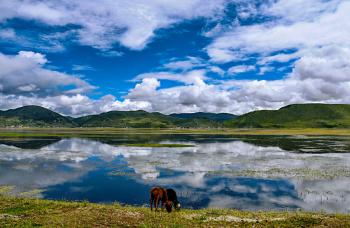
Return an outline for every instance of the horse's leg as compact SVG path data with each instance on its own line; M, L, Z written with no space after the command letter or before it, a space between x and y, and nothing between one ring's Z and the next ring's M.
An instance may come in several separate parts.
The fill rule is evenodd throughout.
M165 201L163 200L162 199L161 209L164 210L165 205Z
M150 204L151 212L153 208L152 209L153 204L152 206L154 198L153 195L150 197Z
M156 210L155 208L156 212L158 210L159 200L159 194L156 198L155 202L155 206Z

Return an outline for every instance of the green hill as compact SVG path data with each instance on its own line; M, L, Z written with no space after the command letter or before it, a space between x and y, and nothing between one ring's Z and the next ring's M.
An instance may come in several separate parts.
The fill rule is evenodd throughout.
M191 119L195 118L204 119L222 122L224 121L231 120L237 117L237 116L232 114L226 113L212 113L199 112L195 113L181 113L171 114L170 116L183 119Z
M165 115L157 112L151 113L143 111L114 111L103 113L96 115L92 115L75 118L64 116L45 108L38 106L25 106L20 108L4 111L0 111L0 127L105 127L128 128L214 128L222 127L239 128L350 128L350 105L333 104L298 104L284 107L278 110L264 110L251 112L237 117L231 114L197 113L190 113Z
M350 127L350 105L336 104L298 104L294 105L289 105L278 110L264 110L251 112L243 115L233 120L224 122L226 127L249 128L346 128Z
M187 127L217 127L221 125L214 121L203 119L198 119L194 118L190 119L182 119L170 116L155 112L154 113L150 113L143 111L112 111L96 115L86 116L75 119L75 121L79 126L86 127L100 127L135 128L164 128Z
M45 108L37 106L25 106L20 108L7 110L8 111L0 111L0 127L105 127L128 128L175 128L179 127L190 128L211 128L220 127L223 125L217 121L203 118L188 118L184 119L166 115L159 113L150 113L143 111L114 111L103 113L96 115L92 115L75 118L63 116L57 113Z
M133 128L157 128L174 127L172 119L171 119L166 116L159 113L150 113L143 111L109 111L111 112L102 113L98 115L94 115L86 116L75 119L76 123L83 127L117 127L124 128L128 127Z
M30 105L32 106L25 106L18 108L5 111L0 111L0 127L11 127L9 126L18 127L22 126L25 127L72 127L77 125L69 118L61 115L48 109L38 106Z

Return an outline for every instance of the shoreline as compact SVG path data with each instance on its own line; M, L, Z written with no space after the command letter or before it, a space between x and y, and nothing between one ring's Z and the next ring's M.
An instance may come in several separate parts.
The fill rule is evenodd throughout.
M20 198L4 195L0 195L0 226L20 226L31 227L35 226L54 227L60 226L69 227L91 227L114 226L149 227L189 227L187 226L198 227L209 226L213 227L242 226L250 227L254 225L256 227L317 227L321 226L332 227L350 227L350 214L330 214L323 212L283 211L243 211L231 209L200 209L198 210L186 209L170 213L163 211L155 212L146 207L124 206L117 204L111 205L85 202L63 201L46 200L42 199Z
M138 134L161 135L216 135L235 136L256 135L267 136L271 135L282 136L295 136L299 135L312 136L350 136L350 129L346 129L310 128L266 129L231 129L227 128L217 129L164 129L142 128L0 128L0 137L86 137L90 138L99 137L111 137L120 135L131 134L140 135Z

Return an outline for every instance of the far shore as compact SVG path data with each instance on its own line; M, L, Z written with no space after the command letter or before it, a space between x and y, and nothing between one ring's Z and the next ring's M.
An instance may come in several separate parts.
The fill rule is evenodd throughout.
M340 128L280 128L276 129L238 128L232 129L228 128L212 129L182 129L178 128L170 129L135 128L134 128L0 128L0 137L92 137L90 138L99 137L112 137L123 134L175 134L184 135L188 134L211 135L231 135L235 136L240 135L281 135L292 136L297 135L314 136L318 135L323 136L350 136L350 129Z

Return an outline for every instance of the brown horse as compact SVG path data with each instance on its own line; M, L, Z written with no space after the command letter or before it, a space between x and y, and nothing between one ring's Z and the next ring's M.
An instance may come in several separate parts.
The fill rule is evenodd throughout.
M168 200L168 197L166 189L159 187L155 187L151 189L150 194L150 206L151 210L153 209L152 207L153 203L156 211L157 211L160 200L162 204L162 209L163 209L165 205L166 211L170 213L172 210L172 202Z

